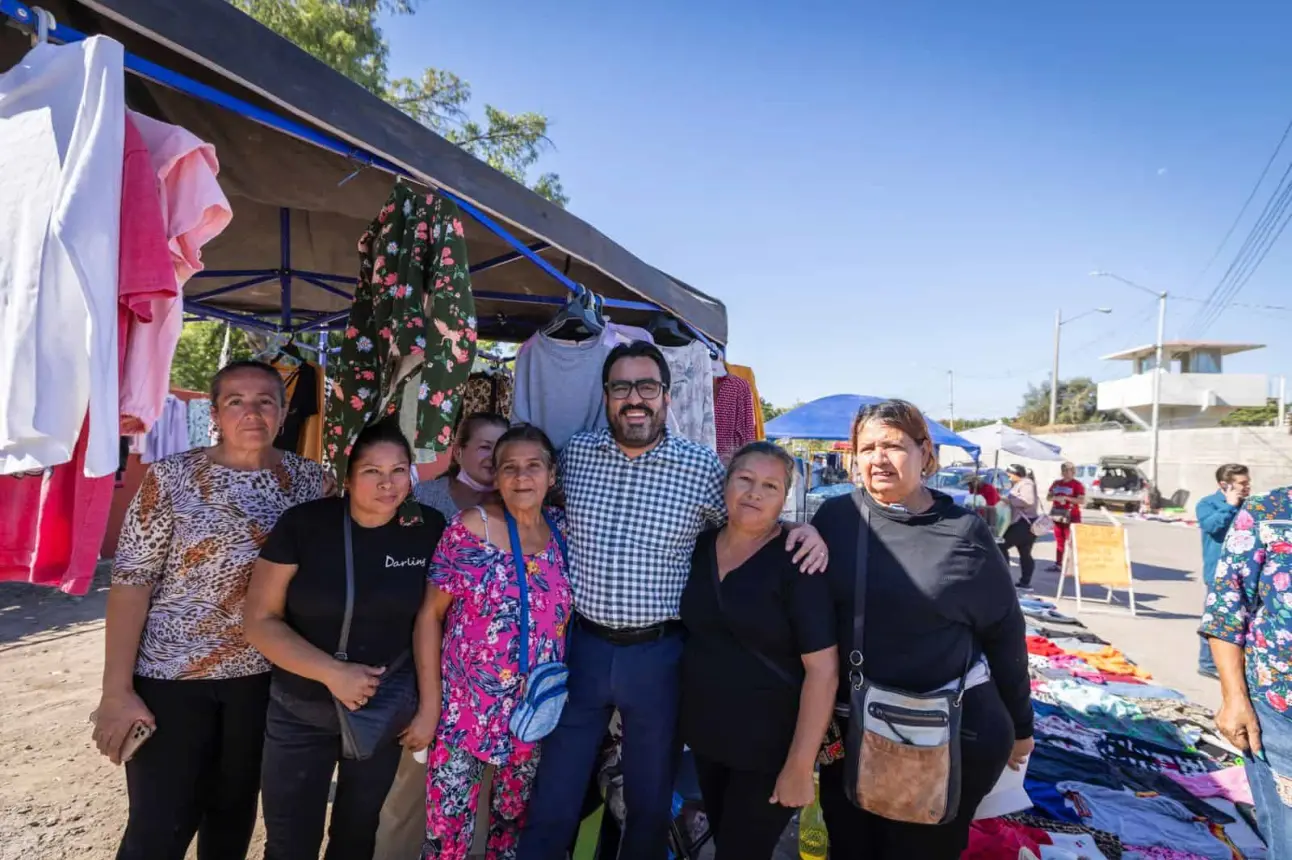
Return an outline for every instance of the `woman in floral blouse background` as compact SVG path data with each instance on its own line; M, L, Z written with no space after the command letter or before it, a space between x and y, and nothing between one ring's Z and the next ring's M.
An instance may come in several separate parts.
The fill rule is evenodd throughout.
M493 767L486 856L490 860L513 859L539 760L538 747L513 737L508 722L524 688L519 663L520 593L518 576L506 516L516 519L525 564L530 607L529 666L564 659L565 634L572 612L572 596L566 573L563 512L544 505L556 479L556 451L544 432L531 425L517 425L501 436L494 447L495 483L501 500L463 511L450 522L432 559L430 576L437 613L444 628L441 650L423 657L421 665L442 665L442 710L429 764L426 857L435 860L466 860L477 824L477 800L487 767Z
M1223 704L1216 718L1217 728L1234 745L1248 754L1246 767L1255 800L1258 823L1273 858L1292 858L1292 711L1288 710L1292 693L1292 488L1285 487L1264 495L1249 498L1230 528L1202 619L1200 633L1209 638L1222 686Z

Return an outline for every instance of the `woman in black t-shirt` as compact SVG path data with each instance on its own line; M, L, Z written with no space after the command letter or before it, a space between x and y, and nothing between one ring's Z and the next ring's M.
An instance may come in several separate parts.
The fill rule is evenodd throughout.
M684 648L681 718L683 739L693 751L707 815L715 837L717 860L759 860L770 857L795 808L806 806L814 799L813 775L816 757L831 716L838 679L838 660L829 588L824 576L802 574L784 546L779 518L794 471L794 461L781 447L762 441L742 448L732 459L724 493L730 521L723 529L702 534L695 547L690 577L681 601L681 616L689 634Z
M983 519L922 483L938 467L927 424L919 409L904 401L892 400L861 408L851 429L854 459L864 490L825 501L812 521L830 546L830 566L826 575L833 597L842 665L841 699L847 702L851 667L863 663L868 681L921 695L956 688L965 678L960 730L961 777L957 817L942 826L893 821L852 805L845 790L845 762L836 762L820 769L821 802L833 856L855 860L957 860L966 846L973 814L1006 767L1019 768L1032 750L1033 725L1024 624L1006 563ZM854 642L858 544L864 509L868 526L863 642Z
M246 637L274 664L262 772L262 802L267 835L265 860L314 860L319 857L333 771L339 767L325 860L372 858L380 811L400 761L401 747L423 751L432 740L438 708L420 709L408 727L397 727L370 759L341 759L340 724L335 701L356 712L377 692L387 666L415 658L414 640L425 634L426 580L430 558L446 525L442 515L425 506L403 509L410 492L411 449L400 429L389 421L365 428L353 445L345 482L346 496L303 504L284 512L262 549L247 596ZM336 658L347 596L345 529L351 530L354 578L353 614L344 661ZM437 679L439 666L416 666L419 692ZM438 698L422 694L420 702L438 706Z

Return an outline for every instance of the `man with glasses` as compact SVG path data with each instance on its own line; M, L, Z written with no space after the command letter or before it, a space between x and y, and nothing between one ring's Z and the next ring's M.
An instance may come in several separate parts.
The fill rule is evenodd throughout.
M567 650L569 697L557 728L542 742L539 772L519 847L519 860L563 860L574 835L583 799L611 714L617 707L623 722L624 797L627 814L619 860L662 860L666 856L674 777L680 746L677 736L682 640L679 606L696 540L702 531L725 523L724 468L714 451L667 431L670 373L664 354L650 342L638 341L614 348L602 368L608 429L574 435L561 453L560 478L566 499L570 577L576 609ZM810 525L796 528L787 539L806 573L817 573L826 567L825 543Z

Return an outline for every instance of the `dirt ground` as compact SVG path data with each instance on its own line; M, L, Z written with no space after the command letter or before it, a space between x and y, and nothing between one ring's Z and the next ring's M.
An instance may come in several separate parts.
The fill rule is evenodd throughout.
M88 717L98 701L103 657L103 616L107 591L107 566L102 564L90 593L78 599L53 590L14 583L0 583L0 763L0 860L111 860L125 823L127 809L124 772L99 755L92 744ZM263 849L263 833L258 830L250 857L260 857Z

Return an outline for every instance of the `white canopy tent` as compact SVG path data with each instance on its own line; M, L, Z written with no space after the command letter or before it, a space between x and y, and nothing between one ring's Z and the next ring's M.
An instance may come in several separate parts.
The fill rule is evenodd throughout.
M994 453L998 457L1001 452L1028 459L1046 461L1060 461L1064 459L1058 446L1045 442L1001 422L961 432L959 436L981 447L983 455Z

